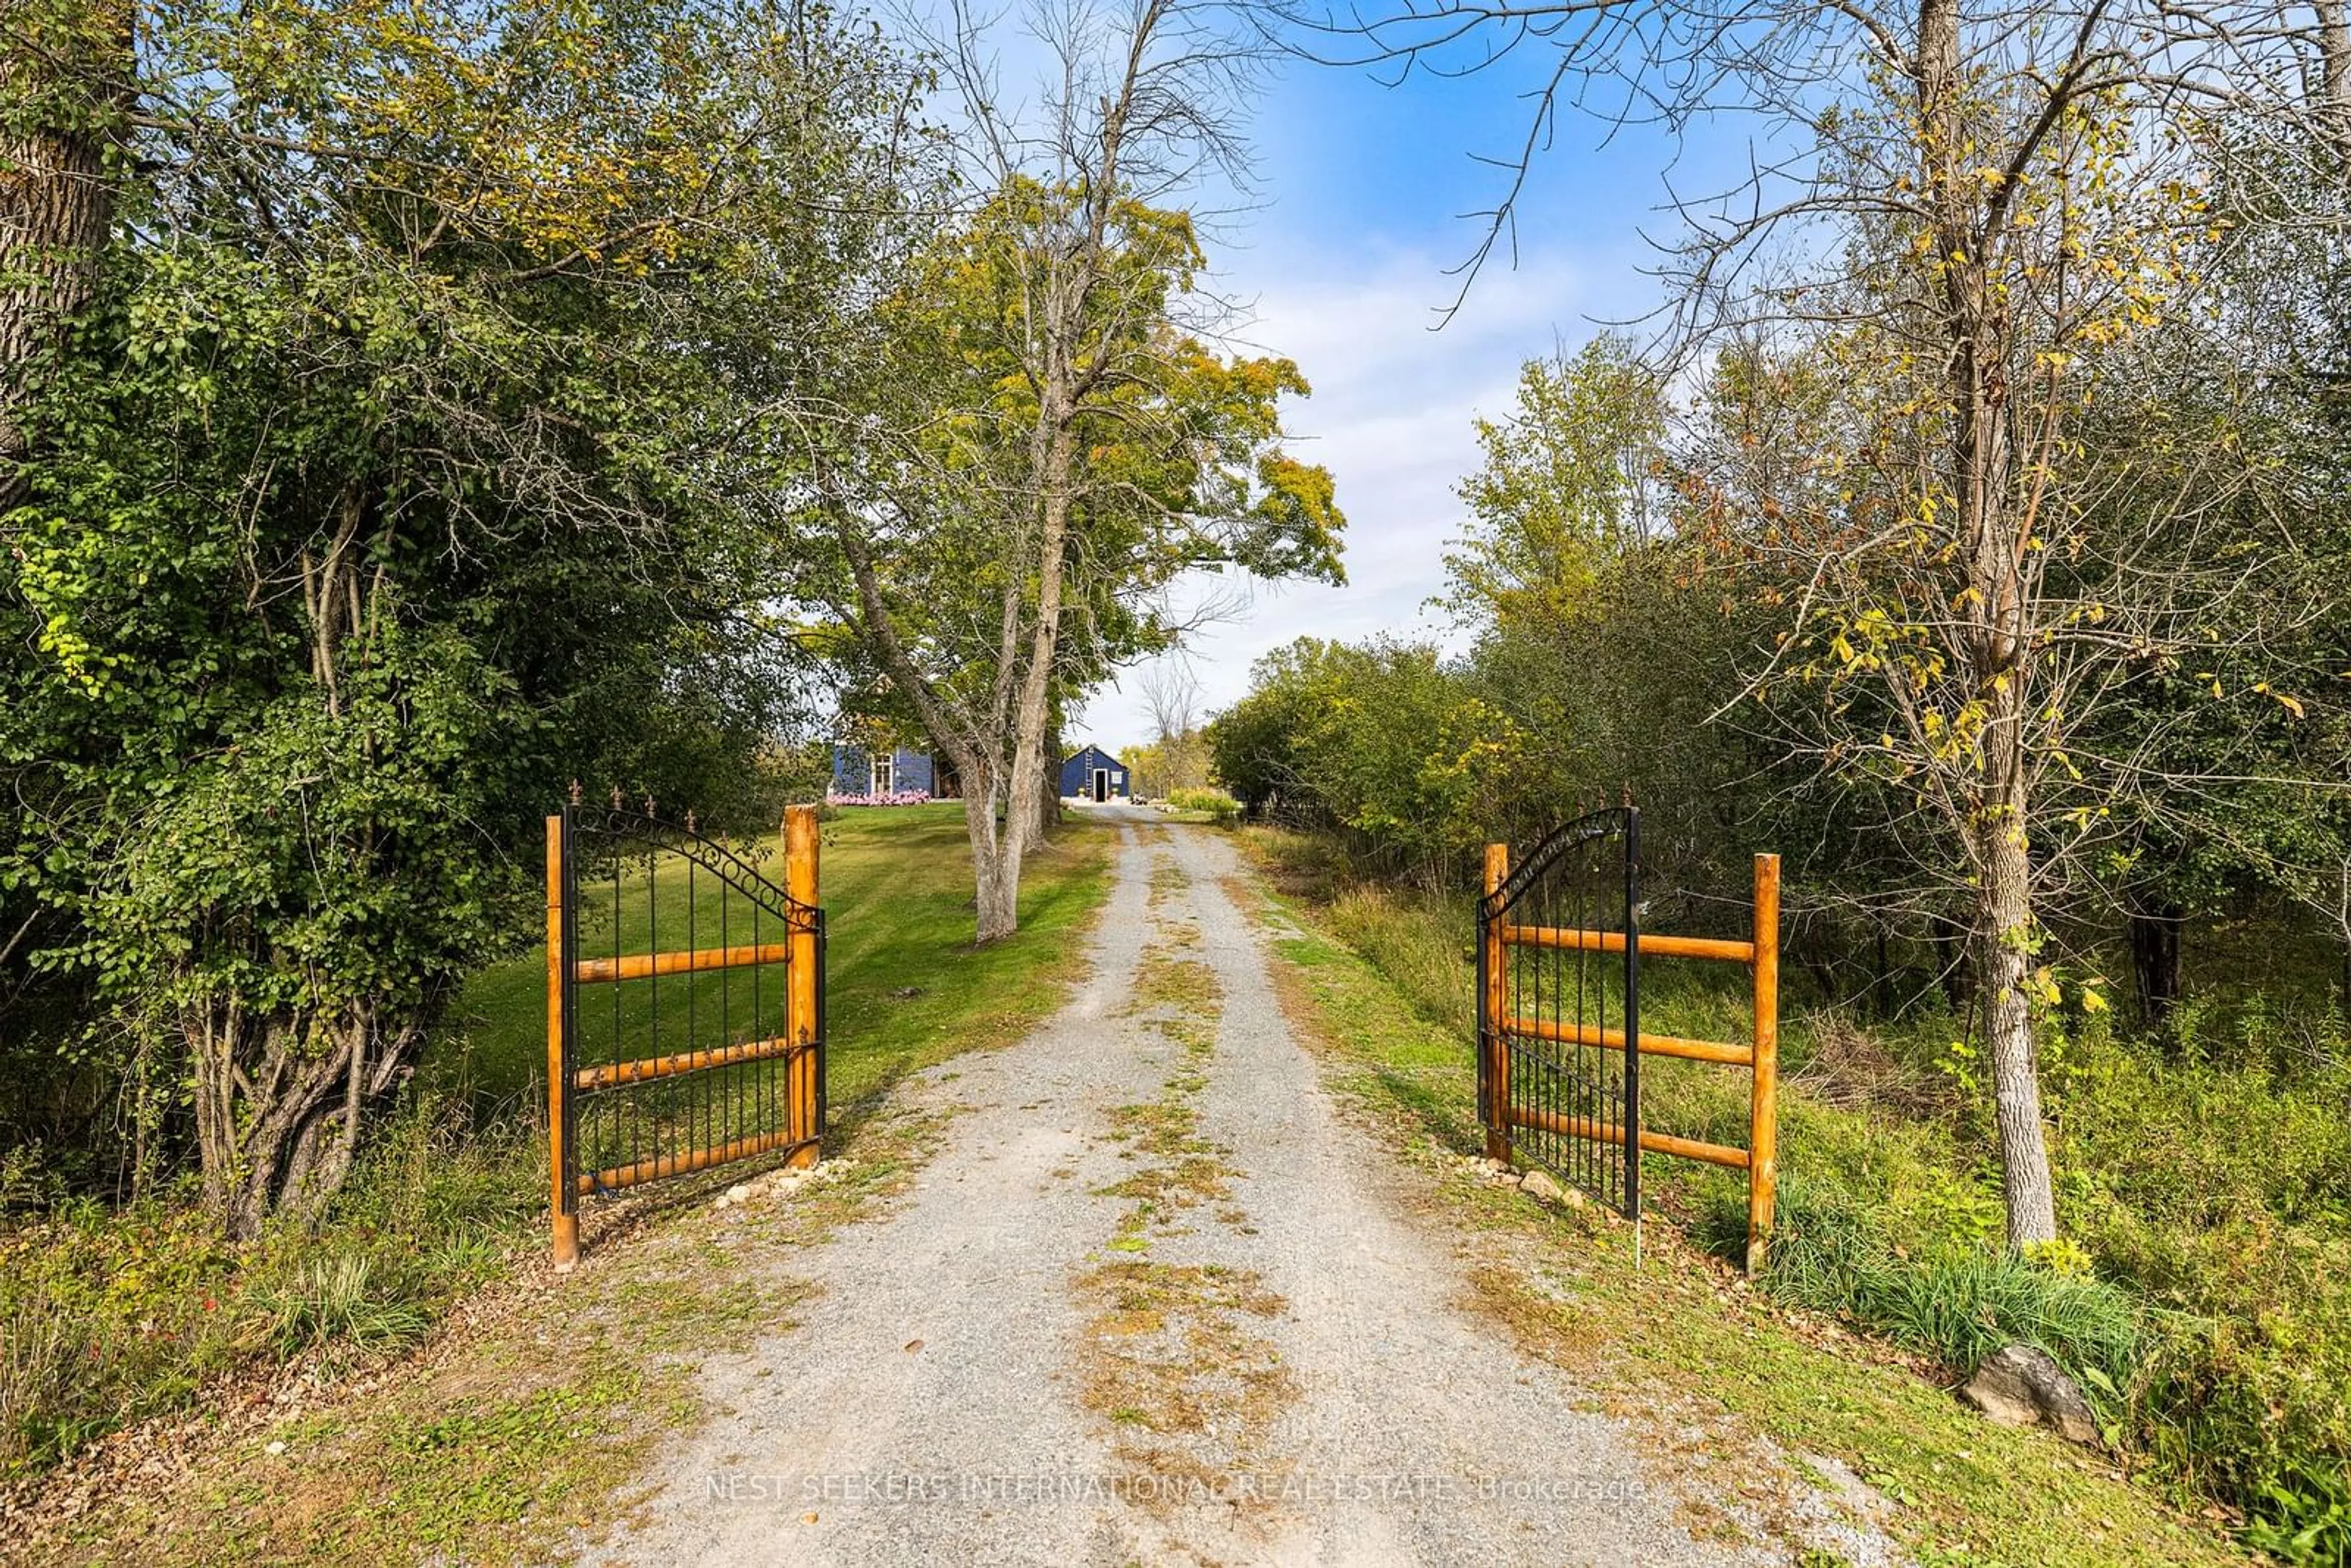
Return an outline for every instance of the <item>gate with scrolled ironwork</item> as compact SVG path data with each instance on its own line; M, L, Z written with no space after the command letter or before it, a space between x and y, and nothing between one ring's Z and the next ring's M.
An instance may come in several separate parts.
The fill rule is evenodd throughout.
M1638 810L1629 805L1585 814L1546 836L1514 866L1508 845L1487 846L1484 893L1477 906L1479 984L1478 1085L1489 1157L1508 1163L1523 1155L1616 1214L1639 1221L1642 1152L1671 1155L1746 1170L1749 1186L1748 1268L1761 1267L1775 1197L1779 857L1756 855L1752 936L1744 940L1661 935L1642 930ZM1751 971L1753 1039L1742 1044L1649 1033L1642 1026L1641 964L1656 957L1735 962ZM1739 1148L1651 1130L1642 1121L1641 1061L1645 1054L1748 1068L1752 1073L1748 1147Z
M1630 1218L1639 1213L1639 1166L1634 1142L1639 1124L1639 1054L1632 1046L1639 1031L1638 816L1625 808L1592 812L1551 833L1513 867L1506 846L1489 846L1486 894L1479 903L1480 1100L1489 1157L1508 1161L1520 1150L1600 1204Z
M825 923L818 900L818 828L814 807L792 807L784 822L782 885L758 869L755 848L657 817L653 805L584 807L575 800L548 821L548 1030L553 1251L559 1268L576 1262L581 1199L778 1151L795 1166L815 1163L825 1124Z

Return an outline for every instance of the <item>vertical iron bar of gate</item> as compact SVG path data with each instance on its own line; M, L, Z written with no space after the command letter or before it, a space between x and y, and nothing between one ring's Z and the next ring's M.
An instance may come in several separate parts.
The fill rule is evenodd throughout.
M1477 1045L1476 1071L1478 1112L1485 1134L1487 1158L1498 1158L1496 1131L1499 1124L1493 1099L1492 1052L1494 1049L1493 1010L1490 1002L1491 973L1491 924L1494 917L1483 894L1472 904L1476 911L1475 932ZM1490 892L1490 869L1483 880Z
M1640 1214L1641 1128L1640 1101L1639 921L1639 849L1637 808L1625 808L1623 832L1625 914L1624 920L1625 997L1623 1017L1625 1048L1623 1132L1625 1145L1625 1213L1635 1222L1636 1256Z
M562 1065L563 1096L564 1186L573 1255L578 1256L576 1219L580 1196L578 1177L582 1166L579 1145L579 983L580 892L576 809L568 805L562 811L564 841L563 1019L564 1048Z

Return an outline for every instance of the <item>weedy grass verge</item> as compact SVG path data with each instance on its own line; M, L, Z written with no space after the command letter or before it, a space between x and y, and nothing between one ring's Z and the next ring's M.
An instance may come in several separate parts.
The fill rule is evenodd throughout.
M1667 1465L1676 1432L1697 1420L1755 1458L1746 1491L1727 1490L1710 1528L1739 1530L1741 1518L1767 1527L1786 1493L1824 1466L1844 1467L1868 1486L1883 1522L1922 1563L2018 1568L2037 1564L2220 1563L2248 1560L2221 1531L2189 1518L2107 1461L2043 1434L1996 1427L1953 1399L1935 1361L1858 1333L1834 1316L1771 1303L1671 1219L1651 1219L1637 1267L1630 1228L1591 1210L1557 1209L1481 1180L1471 1045L1447 1007L1420 1007L1411 980L1394 982L1373 956L1387 945L1416 954L1405 972L1434 977L1458 962L1467 936L1430 957L1429 946L1390 928L1361 952L1335 935L1331 913L1298 898L1261 891L1248 907L1272 913L1278 990L1324 1060L1332 1085L1422 1177L1432 1214L1489 1260L1474 1271L1476 1305L1530 1353L1574 1375L1599 1408L1644 1423ZM2082 1329L2096 1343L2095 1315Z

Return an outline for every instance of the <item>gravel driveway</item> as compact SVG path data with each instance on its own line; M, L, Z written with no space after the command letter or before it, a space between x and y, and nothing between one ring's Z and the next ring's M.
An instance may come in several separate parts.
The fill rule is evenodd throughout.
M1339 1113L1275 1000L1267 941L1222 884L1242 869L1225 838L1130 809L1095 808L1122 822L1115 887L1094 937L1091 979L1058 1017L1016 1048L965 1057L899 1087L900 1100L952 1116L943 1145L901 1199L810 1251L740 1260L819 1284L795 1326L701 1372L714 1419L663 1453L632 1530L583 1553L600 1562L902 1564L1785 1563L1782 1550L1698 1541L1631 1426L1589 1411L1564 1374L1517 1353L1493 1325L1470 1316L1454 1239L1407 1214L1392 1158Z

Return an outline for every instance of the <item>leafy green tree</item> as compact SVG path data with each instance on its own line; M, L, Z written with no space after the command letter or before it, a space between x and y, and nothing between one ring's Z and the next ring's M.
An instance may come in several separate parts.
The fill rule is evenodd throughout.
M530 937L538 819L574 777L718 809L747 806L755 755L792 719L794 660L757 612L765 549L722 502L726 444L752 421L723 361L680 346L720 343L750 285L823 251L830 211L862 205L876 130L855 117L883 94L841 90L898 69L841 20L768 5L218 5L194 0L143 11L129 151L110 193L118 219L71 336L26 383L20 504L5 515L0 595L25 650L0 673L0 763L24 811L0 852L0 896L32 923L8 961L82 998L69 1049L109 1054L147 1095L133 1118L154 1156L192 1131L209 1202L238 1235L281 1210L315 1214L347 1171L370 1113L410 1071L422 1034L467 968Z
M1521 739L1505 715L1485 703L1465 677L1432 647L1377 640L1359 645L1302 638L1259 660L1249 695L1218 716L1207 732L1217 776L1249 808L1328 826L1347 834L1374 864L1434 889L1456 883L1493 830L1492 802Z
M1254 816L1274 815L1290 821L1328 820L1303 742L1332 645L1316 638L1301 637L1260 657L1252 667L1250 691L1242 699L1215 716L1207 731L1211 767L1217 779Z
M1211 164L1236 167L1238 148L1228 123L1251 50L1211 35L1211 15L1148 0L1112 25L1081 9L1053 18L1047 41L1057 69L1024 110L998 80L981 21L959 3L933 49L958 119L942 185L955 215L923 246L872 314L881 374L854 376L820 462L826 471L818 498L777 508L819 529L837 567L806 573L793 591L853 633L963 779L981 942L1016 929L1019 873L1050 798L1058 712L1117 663L1165 649L1174 636L1158 596L1183 571L1215 567L1336 578L1338 514L1327 474L1290 458L1281 443L1279 400L1307 386L1289 361L1222 358L1199 336L1202 254L1189 215L1156 204Z
M1666 427L1662 392L1655 373L1638 362L1625 339L1602 333L1575 351L1523 364L1510 416L1475 421L1483 464L1456 488L1471 510L1472 523L1447 560L1451 581L1448 601L1458 613L1502 623L1531 619L1555 625L1573 618L1611 561L1662 532L1664 502L1658 472Z
M801 591L831 604L961 778L975 861L980 941L998 940L1016 928L1019 862L1032 840L1056 712L1068 696L1119 662L1169 645L1158 596L1182 572L1228 567L1261 576L1335 576L1339 516L1327 472L1294 461L1282 446L1279 399L1308 389L1289 361L1223 358L1183 332L1176 320L1203 262L1188 217L1098 196L1092 184L1056 191L1019 179L965 228L942 237L891 305L900 360L885 382L896 402L841 464L823 517L844 570ZM1064 285L1050 282L1070 246L1092 256L1069 318L1040 317Z

